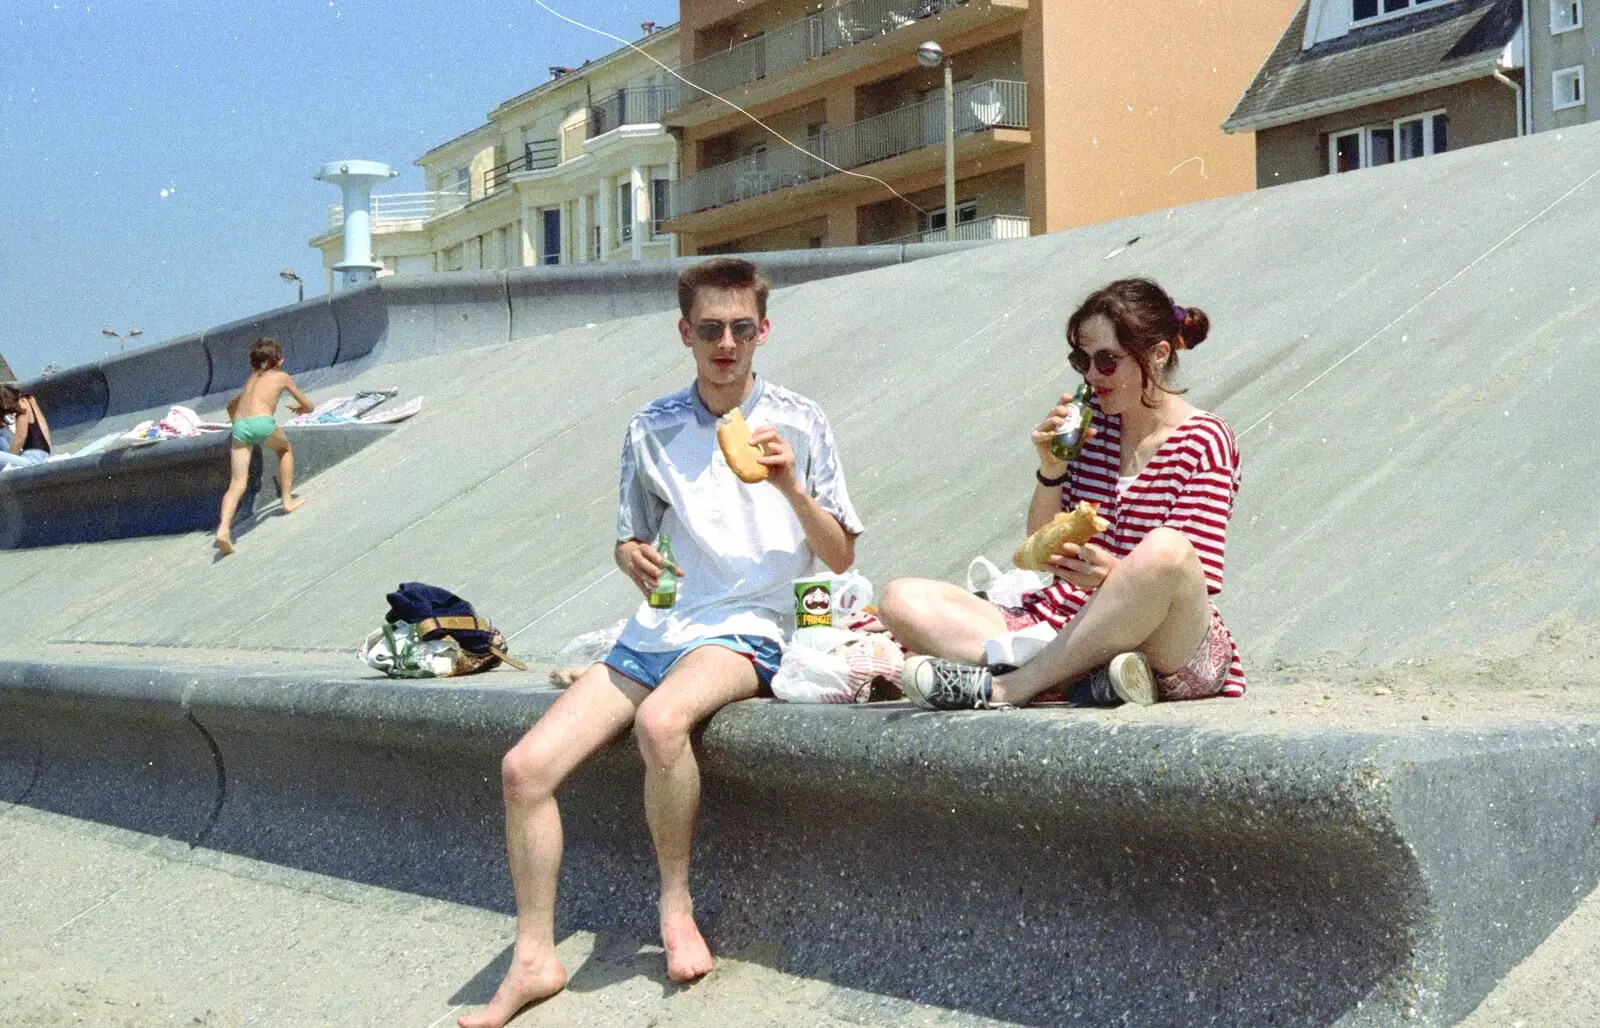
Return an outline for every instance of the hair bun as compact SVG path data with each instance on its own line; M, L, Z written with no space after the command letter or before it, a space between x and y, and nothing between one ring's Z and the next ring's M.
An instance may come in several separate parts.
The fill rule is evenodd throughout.
M1181 328L1181 335L1186 349L1192 349L1199 346L1209 335L1209 319L1203 310L1197 307L1191 306L1186 309L1186 313Z

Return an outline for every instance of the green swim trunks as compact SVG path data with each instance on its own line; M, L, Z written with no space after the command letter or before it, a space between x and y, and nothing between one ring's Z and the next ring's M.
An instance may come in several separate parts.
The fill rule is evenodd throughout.
M237 420L233 422L231 435L233 442L251 447L263 443L276 429L276 421L272 415L264 415Z

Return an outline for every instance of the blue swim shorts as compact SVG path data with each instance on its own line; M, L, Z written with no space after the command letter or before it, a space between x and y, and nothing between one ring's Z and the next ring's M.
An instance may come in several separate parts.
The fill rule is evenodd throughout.
M782 652L781 647L775 640L755 635L731 635L701 639L679 650L660 652L641 652L616 643L603 659L603 663L649 689L655 689L680 659L691 650L708 645L721 646L744 656L752 662L757 674L759 687L763 693L769 692L771 680L778 669Z

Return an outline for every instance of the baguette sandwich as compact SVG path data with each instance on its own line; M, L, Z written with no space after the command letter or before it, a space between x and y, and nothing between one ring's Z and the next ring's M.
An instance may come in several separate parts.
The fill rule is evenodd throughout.
M716 431L718 444L729 466L741 481L752 484L767 480L768 468L757 459L764 455L764 449L750 442L751 432L739 409L735 408L719 420Z
M1096 505L1081 500L1072 511L1059 513L1049 522L1028 537L1014 553L1014 565L1020 569L1039 572L1048 572L1052 569L1049 560L1051 556L1064 553L1065 543L1080 546L1110 526L1109 522L1098 515Z

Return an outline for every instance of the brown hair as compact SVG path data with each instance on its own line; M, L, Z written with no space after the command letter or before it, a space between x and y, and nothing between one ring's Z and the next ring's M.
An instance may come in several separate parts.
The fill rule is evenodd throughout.
M21 401L23 396L28 395L20 389L10 384L0 384L0 413L7 414L17 414L21 412Z
M283 351L277 340L269 337L262 337L252 344L249 353L250 364L253 370L266 370L283 360Z
M1168 384L1178 369L1178 352L1199 346L1209 335L1209 318L1199 307L1180 308L1159 285L1147 279L1128 279L1117 281L1089 295L1067 322L1067 338L1071 349L1079 349L1079 331L1085 320L1103 315L1112 325L1117 341L1138 364L1141 370L1142 386L1147 392L1152 384L1163 393L1178 394L1186 391L1172 388ZM1172 343L1172 353L1161 368L1152 368L1150 351L1163 340Z
M765 320L770 284L753 263L739 258L718 257L684 268L678 276L678 296L682 317L686 320L691 317L691 310L698 291L704 288L749 289L754 290L759 318Z

